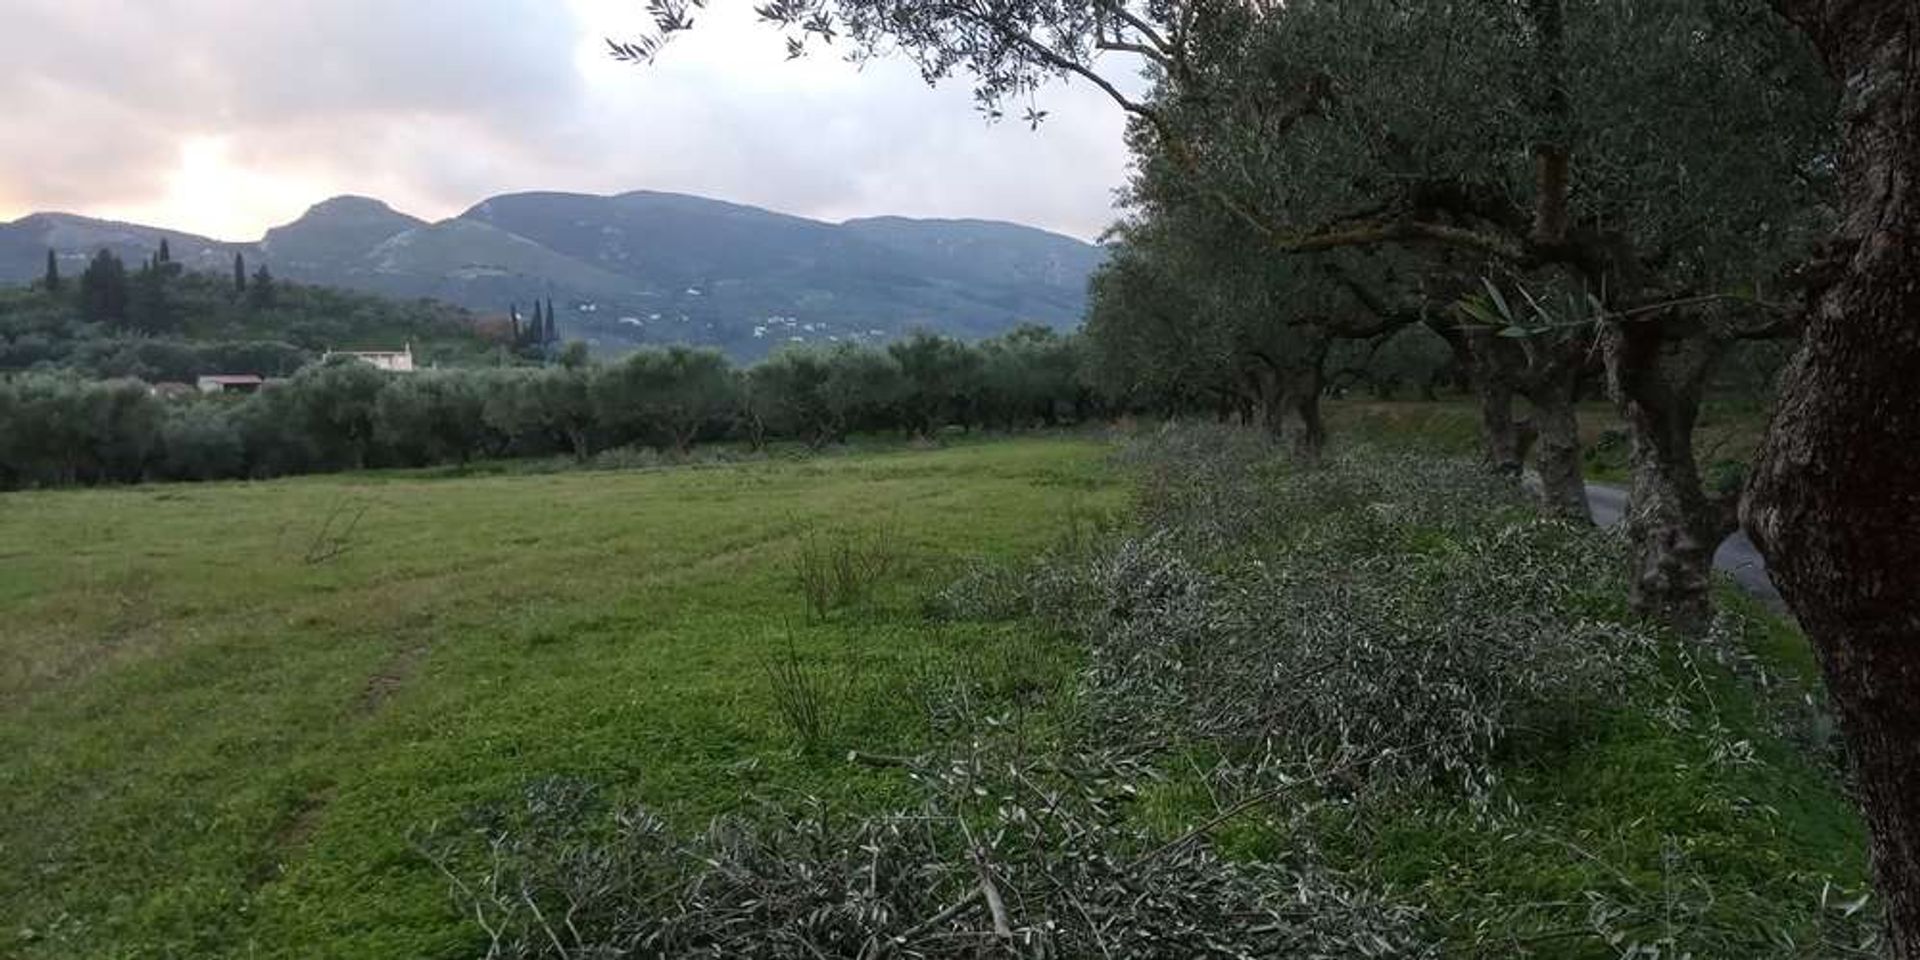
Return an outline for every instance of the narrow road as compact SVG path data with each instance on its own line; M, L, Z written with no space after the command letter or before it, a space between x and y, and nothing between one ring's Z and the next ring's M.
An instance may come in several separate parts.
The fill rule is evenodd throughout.
M1771 581L1763 558L1743 531L1736 531L1719 546L1714 557L1715 567L1728 573L1742 588L1775 610L1784 612L1786 608L1783 599ZM1597 524L1608 528L1619 523L1624 516L1628 500L1628 490L1608 484L1587 483L1587 496Z

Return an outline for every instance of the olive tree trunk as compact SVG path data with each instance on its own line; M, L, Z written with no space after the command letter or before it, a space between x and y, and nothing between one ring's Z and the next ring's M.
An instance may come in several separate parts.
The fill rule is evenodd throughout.
M1813 296L1802 347L1783 376L1776 413L1749 486L1744 520L1781 590L1819 654L1854 769L1857 794L1872 836L1875 881L1886 910L1891 957L1920 958L1920 424L1920 165L1920 5L1908 0L1778 0L1779 7L1811 36L1833 74L1844 83L1839 166L1844 193L1830 281Z
M1269 364L1262 363L1252 366L1246 373L1247 391L1257 412L1260 425L1276 441L1284 436L1286 409L1284 384L1279 370Z
M1574 375L1546 376L1528 385L1524 394L1533 408L1533 421L1538 437L1535 449L1535 466L1540 479L1542 508L1549 516L1590 525L1593 521L1587 497L1582 469L1578 421L1574 405Z
M1330 341L1324 337L1316 337L1304 352L1301 365L1286 382L1286 404L1291 410L1297 422L1297 430L1293 438L1293 450L1296 457L1305 462L1317 462L1324 451L1327 435L1320 404L1325 385L1325 363Z
M1479 405L1483 458L1488 467L1498 473L1515 477L1520 475L1525 454L1522 448L1521 433L1513 414L1513 391L1510 385L1496 379L1490 382L1480 378L1476 382Z
M1295 456L1307 462L1317 461L1325 450L1327 434L1321 411L1320 395L1317 378L1312 389L1303 389L1296 392L1293 401L1293 410L1298 423L1298 429L1294 436L1293 447Z
M1608 390L1628 432L1631 488L1625 525L1631 553L1630 601L1634 611L1689 635L1703 635L1712 617L1711 586L1712 560L1718 546L1736 527L1733 498L1712 496L1704 487L1692 445L1701 401L1710 373L1729 343L1699 328L1671 337L1667 319L1607 324L1602 334Z
M1524 357L1514 352L1511 344L1502 344L1484 330L1450 337L1449 344L1455 346L1455 357L1466 369L1469 382L1478 402L1483 460L1488 468L1499 474L1519 478L1525 461L1537 436L1537 430L1531 421L1514 417L1515 372L1510 368L1524 364Z

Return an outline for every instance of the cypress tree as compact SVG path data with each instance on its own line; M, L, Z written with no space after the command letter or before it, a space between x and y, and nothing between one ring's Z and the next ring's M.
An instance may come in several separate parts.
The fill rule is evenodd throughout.
M546 308L545 325L542 340L543 345L557 342L557 324L552 300L548 298Z
M234 258L233 270L234 292L239 295L245 292L247 285L247 275L243 255L236 251Z
M267 266L263 264L253 273L248 298L249 304L256 308L273 307L276 297L274 280Z
M163 236L160 241L159 249L155 261L156 264L165 264L171 262L170 250L167 238Z
M81 312L83 319L89 322L122 323L126 321L129 295L127 274L124 265L110 250L101 249L80 277Z
M45 289L50 292L58 292L61 286L61 281L55 252L49 247L46 257L46 266L44 282Z
M129 326L143 333L160 334L173 331L175 324L174 310L169 298L166 280L170 272L170 262L156 259L145 264L133 278L129 288L126 316Z

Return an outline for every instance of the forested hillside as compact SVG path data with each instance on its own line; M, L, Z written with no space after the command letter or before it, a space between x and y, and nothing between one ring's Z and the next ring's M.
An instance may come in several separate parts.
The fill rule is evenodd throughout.
M1100 248L1072 238L1009 223L881 218L834 224L694 196L638 191L612 196L526 192L490 198L455 218L431 224L364 197L339 197L319 203L293 222L271 229L258 243L229 243L158 228L42 213L0 226L0 280L38 278L49 249L64 269L75 273L101 248L134 263L168 240L180 263L194 270L221 270L235 254L284 278L405 298L432 297L492 316L535 301L554 303L559 334L610 353L641 344L685 343L720 348L737 360L757 359L788 343L881 342L920 328L967 339L995 335L1027 322L1063 328L1077 323L1084 308L1087 278L1105 255Z
M221 275L190 270L172 258L170 242L164 239L134 267L108 250L96 255L79 271L63 273L63 260L44 261L43 274L32 285L0 286L0 373L33 370L69 371L95 378L130 377L151 382L186 381L203 374L238 373L284 376L328 350L400 350L410 344L422 364L467 364L496 352L486 330L468 310L425 300L408 301L285 281L235 255Z

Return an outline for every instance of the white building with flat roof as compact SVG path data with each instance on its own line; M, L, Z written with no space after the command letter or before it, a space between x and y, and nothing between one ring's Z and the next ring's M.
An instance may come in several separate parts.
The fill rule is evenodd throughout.
M205 375L197 377L196 386L200 392L212 394L231 393L251 393L256 391L264 384L264 378L257 375L248 374L244 375Z
M323 363L334 357L350 357L364 361L379 369L391 372L412 372L416 369L410 341L402 351L326 351L321 359Z

